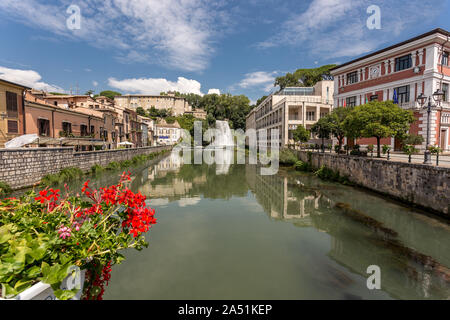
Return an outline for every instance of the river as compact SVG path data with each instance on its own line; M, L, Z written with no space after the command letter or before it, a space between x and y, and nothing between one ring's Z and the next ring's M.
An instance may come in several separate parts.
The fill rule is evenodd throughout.
M130 250L124 263L114 268L105 299L305 299L450 299L450 227L449 223L364 190L338 184L324 182L312 175L281 168L276 176L261 176L257 167L250 165L184 165L182 159L174 154L160 160L131 170L133 175L132 190L141 192L148 197L149 205L156 210L158 224L148 233L149 248L139 252ZM367 283L369 266L379 266L381 273L381 290L368 290ZM101 186L116 182L118 174L107 173L93 180L94 185Z

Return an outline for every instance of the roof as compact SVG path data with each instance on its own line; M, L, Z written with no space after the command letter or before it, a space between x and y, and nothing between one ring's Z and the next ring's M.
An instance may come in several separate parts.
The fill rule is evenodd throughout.
M8 84L20 87L24 89L32 89L23 85L8 81L0 78L0 81Z
M87 111L92 111L92 113L90 112L86 112L83 110L78 110L81 109L85 109L85 108L68 109L53 105L46 102L45 101L34 96L29 92L26 92L25 97L25 102L27 103L31 103L35 104L56 110L60 110L66 112L77 114L84 115L84 116L89 115L102 119L103 119L103 114L100 112L94 110L86 109Z
M369 54L353 60L333 68L329 70L332 71L337 70L339 69L354 63L377 55L383 53L412 42L425 38L431 35L439 33L446 36L450 36L450 32L440 28L438 28L431 31L410 39L375 52Z
M77 107L71 110L82 113L97 117L102 118L103 118L103 113L99 111L87 108L81 107Z
M154 95L136 94L131 94L127 95L115 96L115 100L117 98L165 98L180 99L185 100L185 98L181 97L172 96L166 95Z

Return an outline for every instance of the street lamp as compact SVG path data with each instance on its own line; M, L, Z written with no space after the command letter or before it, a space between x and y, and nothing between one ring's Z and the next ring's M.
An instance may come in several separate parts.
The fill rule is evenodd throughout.
M438 107L436 106L439 105L443 98L445 94L442 90L438 89L433 95L433 99L437 105L432 105L432 101L431 97L426 97L423 93L417 98L422 108L425 107L427 110L428 117L427 122L427 129L426 148L424 158L424 164L428 165L432 165L431 158L431 153L429 149L430 141L430 134L431 118L431 114L432 108ZM428 100L428 104L429 105L425 106L427 100Z

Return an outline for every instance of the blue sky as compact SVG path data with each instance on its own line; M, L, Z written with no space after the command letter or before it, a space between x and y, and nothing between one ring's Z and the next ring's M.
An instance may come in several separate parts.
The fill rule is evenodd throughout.
M450 30L450 1L422 0L379 1L375 0L244 0L71 0L51 1L35 0L0 0L0 78L51 91L69 92L78 86L81 94L90 89L97 91L114 90L124 93L157 93L170 90L206 94L211 90L246 95L253 101L270 92L275 77L300 68L308 68L331 63L342 63L362 55L439 27ZM369 30L365 24L369 16L367 9L372 4L381 8L381 30ZM77 5L81 10L81 30L69 30L65 21L71 16L66 11L70 5Z

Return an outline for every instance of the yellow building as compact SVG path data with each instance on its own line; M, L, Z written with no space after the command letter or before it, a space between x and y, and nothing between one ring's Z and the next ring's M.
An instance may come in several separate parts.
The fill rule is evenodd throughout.
M24 91L30 88L4 80L0 79L0 148L4 148L4 143L24 133Z

